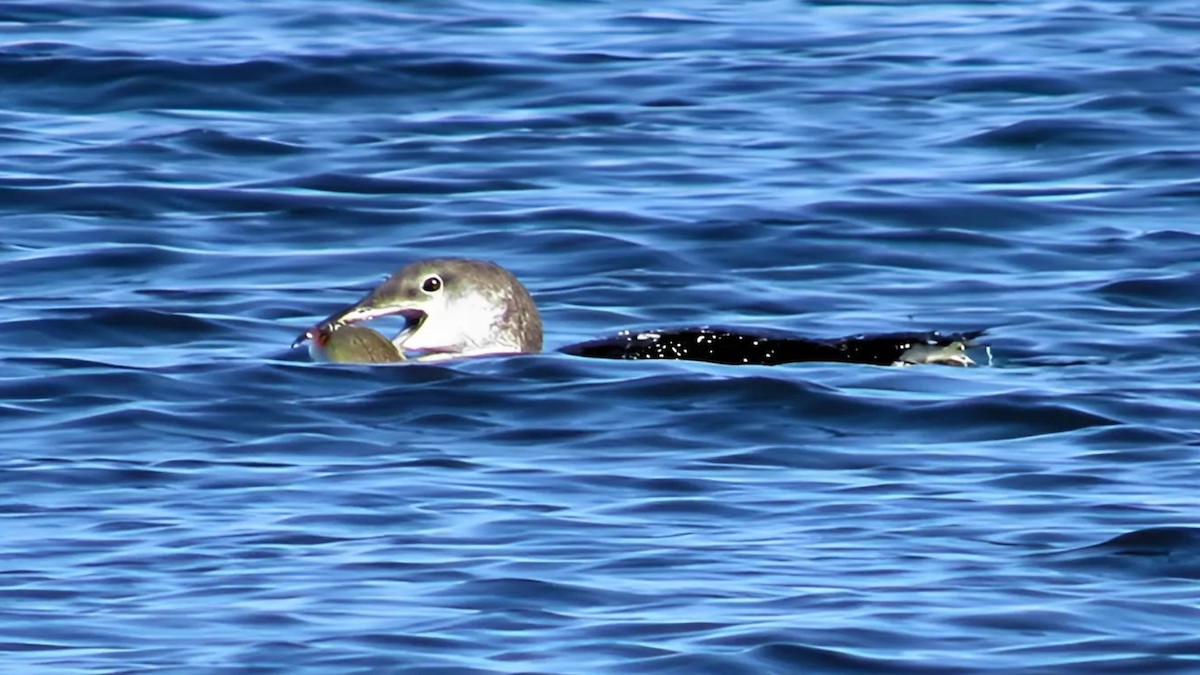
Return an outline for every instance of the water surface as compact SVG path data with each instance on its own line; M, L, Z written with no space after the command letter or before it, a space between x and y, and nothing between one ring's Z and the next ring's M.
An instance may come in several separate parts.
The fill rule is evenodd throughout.
M1197 669L1198 564L1200 237L1195 224L1200 186L1200 13L1187 2L670 2L654 5L588 2L62 2L4 5L0 178L0 336L0 665L17 672L756 673L1172 673ZM375 367L314 364L288 346L296 334L412 259L437 255L492 258L515 272L535 294L548 329L545 355ZM992 328L990 367L897 369L826 364L739 368L698 363L585 361L553 350L616 330L704 323L787 329L821 338L867 331Z

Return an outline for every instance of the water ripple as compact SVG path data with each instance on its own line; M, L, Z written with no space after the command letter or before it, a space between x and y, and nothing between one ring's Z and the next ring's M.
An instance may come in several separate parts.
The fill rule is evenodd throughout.
M672 0L649 9L598 3L230 3L49 1L0 7L13 38L0 48L6 107L0 114L0 294L9 313L0 321L0 519L0 649L11 672L302 670L416 673L1187 672L1196 651L1196 553L1198 282L1196 9L1188 3L982 4L755 0L735 6ZM546 324L547 354L375 367L311 363L293 337L417 256L494 258L531 288ZM891 368L830 364L735 368L698 363L590 361L554 350L621 329L705 324L827 337L879 331L990 328L979 369Z

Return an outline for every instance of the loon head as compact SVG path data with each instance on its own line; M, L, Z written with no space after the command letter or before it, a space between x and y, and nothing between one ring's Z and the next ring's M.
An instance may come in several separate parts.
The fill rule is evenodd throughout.
M293 346L343 326L392 315L404 316L407 325L391 340L399 350L416 354L424 360L489 354L539 352L542 347L542 325L536 305L527 289L507 270L491 262L478 260L448 258L416 261L402 268L358 302L331 315L297 338Z

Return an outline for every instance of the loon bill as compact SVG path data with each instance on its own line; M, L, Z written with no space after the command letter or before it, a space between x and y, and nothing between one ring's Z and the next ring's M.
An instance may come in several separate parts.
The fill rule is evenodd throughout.
M535 353L542 350L542 323L533 297L514 275L492 262L459 258L419 260L404 267L357 302L334 313L298 337L293 348L310 340L313 357L336 362L380 363L404 360L410 355L416 360L432 360L492 354ZM936 364L966 366L975 364L966 353L985 332L981 330L944 334L937 332L905 332L817 339L778 333L706 326L638 332L628 331L562 348L564 353L591 358L692 360L723 364L772 365L801 362L841 362L880 365ZM353 325L386 316L403 316L407 325L390 341L395 351L388 348L386 338L372 330Z

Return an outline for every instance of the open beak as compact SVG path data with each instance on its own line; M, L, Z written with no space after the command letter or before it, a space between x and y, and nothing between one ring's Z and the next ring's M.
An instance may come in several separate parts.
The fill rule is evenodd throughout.
M314 326L298 336L292 344L293 349L308 340L315 339L322 335L326 335L342 326L368 321L382 316L401 315L407 320L406 326L392 340L395 344L399 345L421 326L426 316L425 312L416 309L399 307L374 307L360 303L342 309L319 322Z

